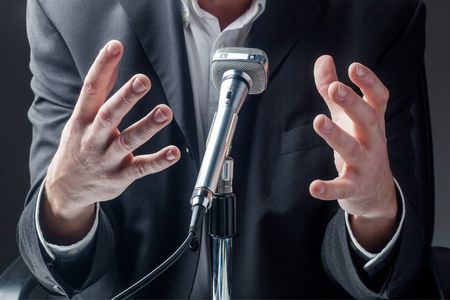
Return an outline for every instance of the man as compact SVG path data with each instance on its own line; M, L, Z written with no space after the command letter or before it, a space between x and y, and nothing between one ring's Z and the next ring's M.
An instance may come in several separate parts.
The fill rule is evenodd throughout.
M31 49L32 88L36 96L29 113L34 130L30 164L32 185L18 228L19 248L30 269L46 288L67 297L111 297L150 271L171 253L185 236L189 219L189 201L217 97L208 79L208 58L215 49L225 46L245 46L259 48L267 52L270 62L269 86L264 94L250 97L242 111L231 151L236 163L234 188L238 198L238 236L234 251L233 298L399 297L415 275L422 259L424 240L415 181L413 157L409 132L412 122L409 111L412 100L420 95L417 85L423 58L424 7L421 1L318 0L300 1L247 0L225 1L197 0L187 1L84 1L28 0L28 26ZM204 229L203 236L179 262L141 293L140 297L169 298L205 298L210 296L207 233Z

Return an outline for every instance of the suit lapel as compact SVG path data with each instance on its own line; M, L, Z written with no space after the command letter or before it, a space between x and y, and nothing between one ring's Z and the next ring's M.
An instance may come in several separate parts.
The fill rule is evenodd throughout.
M250 33L249 40L249 46L261 49L267 53L270 65L269 70L271 76L277 73L278 69L295 44L314 29L313 24L320 11L320 7L317 0L267 0L265 12L261 16L254 24Z
M146 0L119 0L128 17L137 36L149 60L157 73L176 121L187 140L189 148L193 151L194 157L199 158L195 117L188 65L180 9L180 2L173 0L168 1ZM316 0L301 1L297 0L267 0L266 11L254 24L249 37L249 46L259 48L265 51L268 55L270 63L270 75L274 75L294 45L311 30L312 23L321 9Z
M169 104L174 113L174 118L187 140L189 147L193 153L195 158L199 158L198 151L197 133L195 126L195 117L187 56L186 55L184 35L181 17L180 1L168 0L170 1L144 0L119 0L128 17L131 24L147 56L159 78Z

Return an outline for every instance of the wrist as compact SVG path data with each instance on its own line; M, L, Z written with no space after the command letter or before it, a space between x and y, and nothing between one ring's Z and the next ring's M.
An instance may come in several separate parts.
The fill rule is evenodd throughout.
M62 192L54 182L47 176L44 187L42 195L45 203L46 210L59 219L72 220L76 219L80 215L82 215L84 210L86 210L86 207L77 207L76 200Z
M68 245L73 244L79 241L88 233L94 222L95 218L95 204L91 204L87 206L77 206L72 204L73 201L58 197L59 194L54 192L51 187L47 188L47 182L46 180L42 195L42 201L40 209L40 221L41 227L47 242L60 245Z
M385 233L386 229L395 228L395 224L397 223L397 217L368 217L353 215L349 215L349 220L352 227L357 227L364 228L366 232L367 230L376 231L381 231Z
M398 212L399 212L394 180L393 179L392 185L388 184L382 185L384 186L378 190L383 192L371 202L375 204L366 214L358 215L349 215L349 222L354 236L360 245L369 252L375 253L379 252L387 245L394 235L398 224Z
M372 253L378 253L387 245L395 233L398 221L398 209L396 200L394 197L393 205L383 212L375 215L377 216L367 216L349 215L349 221L353 234L358 242L363 248Z

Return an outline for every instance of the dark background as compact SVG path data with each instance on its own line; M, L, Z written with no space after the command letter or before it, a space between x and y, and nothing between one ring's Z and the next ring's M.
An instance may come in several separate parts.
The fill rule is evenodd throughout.
M29 51L27 43L25 25L25 0L16 0L14 1L0 1L0 183L0 274L18 254L15 238L15 229L29 184L28 169L28 149L31 138L31 129L26 116L27 110L32 100L32 95L29 87L30 75L28 67ZM450 247L450 179L450 133L447 125L450 106L450 0L425 0L428 7L428 36L426 57L433 127L436 187L436 212L434 244Z

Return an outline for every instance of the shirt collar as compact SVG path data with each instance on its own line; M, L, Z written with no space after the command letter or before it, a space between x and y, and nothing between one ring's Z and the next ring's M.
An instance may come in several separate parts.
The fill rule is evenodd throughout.
M199 7L199 3L198 5L198 0L181 0L182 5L181 6L181 11L183 23L186 28L192 20L193 14L199 18L209 18L214 17ZM266 4L266 0L253 0L253 2L249 9L239 18L243 19L239 22L244 25L250 23L256 19L264 12ZM242 27L241 25L236 27Z

